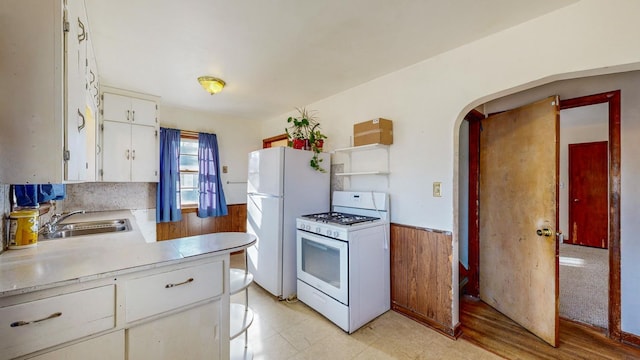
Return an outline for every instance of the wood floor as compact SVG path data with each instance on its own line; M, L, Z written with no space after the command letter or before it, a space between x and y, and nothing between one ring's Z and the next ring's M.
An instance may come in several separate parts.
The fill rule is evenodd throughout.
M483 302L472 297L464 296L460 302L460 321L462 325L462 338L507 359L640 359L640 349L623 345L608 338L595 328L580 325L564 319L560 319L560 345L556 348L551 347L535 336Z

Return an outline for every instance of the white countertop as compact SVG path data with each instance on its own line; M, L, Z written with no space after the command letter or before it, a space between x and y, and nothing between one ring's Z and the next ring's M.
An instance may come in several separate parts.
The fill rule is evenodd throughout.
M133 231L39 241L37 247L6 251L0 255L0 296L8 296L91 280L155 267L164 263L201 255L232 252L248 247L257 241L255 236L244 233L218 233L195 236L146 244L130 211L126 210L74 215L65 222L71 222L126 218L130 219Z

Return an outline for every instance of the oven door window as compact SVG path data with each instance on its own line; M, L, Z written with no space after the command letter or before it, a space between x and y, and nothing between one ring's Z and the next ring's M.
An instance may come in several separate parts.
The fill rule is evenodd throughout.
M302 238L302 261L301 266L303 271L336 288L341 288L340 269L340 249L332 246L321 244L306 238Z
M298 278L313 287L332 297L342 303L348 306L348 244L342 241L306 233L299 231L297 236L298 240L297 244L298 260Z

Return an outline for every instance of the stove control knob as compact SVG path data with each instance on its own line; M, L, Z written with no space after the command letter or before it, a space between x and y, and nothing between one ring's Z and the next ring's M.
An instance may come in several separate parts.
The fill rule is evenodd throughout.
M331 236L332 232L330 229L326 229L328 230L326 232L327 236Z
M309 231L310 229L310 225L306 225L305 228L305 230Z
M321 227L316 227L316 233L321 233Z
M338 231L334 231L334 237L338 238L339 236L339 232Z
M303 230L304 228L304 224L300 223L299 225L298 223L298 228Z

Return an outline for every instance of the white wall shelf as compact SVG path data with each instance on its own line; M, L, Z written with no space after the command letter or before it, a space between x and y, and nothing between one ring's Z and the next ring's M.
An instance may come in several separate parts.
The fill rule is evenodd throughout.
M370 144L366 145L336 149L335 148L334 152L350 152L365 151L379 149L384 149L388 150L389 149L389 145L379 144Z
M379 144L368 144L366 145L335 149L332 153L337 154L342 153L348 155L348 162L345 166L344 172L334 174L337 176L350 178L354 176L385 176L387 180L387 186L389 186L390 162L389 145ZM354 153L359 153L366 152L371 151L372 155L364 158L366 162L373 159L374 163L367 163L366 165L360 164L362 166L354 166ZM384 151L384 159L378 164L375 163L375 158L371 157L375 155L378 159L382 153ZM362 160L364 155L356 155ZM351 179L349 183L351 186Z
M350 176L369 175L387 175L390 173L387 171L364 171L360 172L350 172L338 173L334 174L337 176Z

